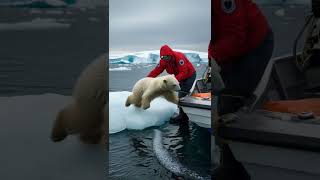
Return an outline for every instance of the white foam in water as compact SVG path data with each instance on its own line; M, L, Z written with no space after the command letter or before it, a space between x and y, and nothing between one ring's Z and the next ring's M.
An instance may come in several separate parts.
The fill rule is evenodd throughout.
M162 132L159 130L155 129L154 132L153 145L153 149L155 154L161 165L162 165L167 169L176 175L194 179L210 179L210 177L203 177L201 176L197 173L185 167L177 161L172 158L167 150L163 147L162 142Z
M156 156L162 165L172 172L177 175L181 175L182 173L182 169L181 165L177 162L173 160L173 158L169 155L168 151L165 150L162 144L162 135L161 131L155 129L154 131L153 148L154 151Z
M130 71L131 69L127 67L119 67L115 68L109 68L109 71Z
M170 118L174 113L177 109L177 105L170 102L161 97L157 98L152 101L149 109L145 110L138 108L133 105L129 106L130 107L125 107L125 102L127 98L131 93L127 91L122 91L120 92L109 92L109 134L117 133L126 129L133 130L142 130L149 127L155 126L159 126L163 124L170 119Z

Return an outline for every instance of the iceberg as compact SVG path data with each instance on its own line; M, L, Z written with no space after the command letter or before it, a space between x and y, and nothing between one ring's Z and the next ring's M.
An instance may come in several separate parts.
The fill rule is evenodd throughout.
M160 60L160 54L159 50L155 50L151 51L145 51L129 53L114 53L110 52L109 59L109 64L155 64L159 62ZM208 60L207 55L208 57L207 52L202 52L187 50L173 49L177 51L184 53L189 60L193 63L207 63Z
M120 67L116 68L109 68L109 71L130 71L131 69L127 67Z

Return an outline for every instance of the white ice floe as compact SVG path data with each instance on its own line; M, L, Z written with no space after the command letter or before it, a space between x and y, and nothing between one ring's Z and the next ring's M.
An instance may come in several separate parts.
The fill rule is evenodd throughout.
M125 102L127 98L131 93L127 91L123 91L119 92L110 92L109 95L109 134L116 133L126 129L137 130L141 130L150 127L155 126L159 126L163 124L170 119L170 118L174 113L177 109L177 105L174 104L167 101L163 98L157 98L151 102L151 105L149 109L145 110L138 108L133 105L129 106L130 107L125 107Z
M54 19L46 18L36 18L30 21L14 23L0 23L0 31L11 30L37 30L46 29L63 28L69 28L70 26L70 24L62 23L58 22Z
M115 68L109 68L109 71L130 71L131 69L127 67L119 67Z
M151 51L131 52L125 52L121 53L117 52L110 52L109 57L109 63L112 64L133 64L154 63L158 63L160 59L160 51L158 50L153 50ZM189 60L194 63L206 63L208 59L207 60L208 55L207 52L203 52L188 50L174 49L172 50L178 51L184 53Z
M105 160L100 158L105 152L105 146L88 146L78 141L78 136L69 136L63 141L59 143L55 143L50 140L50 135L53 124L57 114L65 105L71 102L71 96L66 96L55 94L39 94L37 95L28 95L9 97L0 97L0 109L1 129L0 133L1 147L1 158L2 162L6 162L6 167L2 168L0 177L3 179L42 179L49 174L53 174L53 179L63 179L68 176L68 179L103 179L103 175L101 165ZM35 169L44 169L36 173L32 173ZM16 171L18 168L20 173L11 173ZM87 171L92 173L79 173L79 171L83 172Z

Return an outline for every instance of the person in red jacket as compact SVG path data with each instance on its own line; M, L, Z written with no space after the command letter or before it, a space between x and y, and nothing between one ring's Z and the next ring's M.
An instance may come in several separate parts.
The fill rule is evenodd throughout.
M165 69L168 74L174 74L176 78L179 82L181 89L178 93L179 98L181 98L187 95L192 87L194 82L196 78L196 71L192 64L184 54L180 52L174 51L167 45L163 45L160 50L160 60L156 67L146 76L149 77L156 77L160 74L161 74ZM179 107L179 114L174 117L170 118L170 123L178 123L183 124L188 122L188 117L183 111L181 107Z
M161 74L165 69L168 74L174 74L176 79L179 81L181 89L178 94L179 94L179 98L186 96L189 92L195 80L196 76L196 71L192 64L184 54L180 52L174 51L167 45L165 45L161 47L160 52L160 61L154 69L149 73L147 77L156 77L160 74Z
M273 38L273 33L265 17L255 3L251 0L212 0L212 14L211 21L212 39L209 44L208 51L209 67L211 63L211 60L215 60L221 69L220 74L225 84L225 88L220 94L217 107L219 116L229 113L235 112L244 105L246 99L252 97L253 93L261 78L272 56L274 43ZM227 143L220 142L219 145L221 149L221 161L219 166L215 170L212 175L212 179L222 180L237 179L239 180L250 179L250 177L241 163L236 160L231 151ZM229 98L233 96L242 98Z

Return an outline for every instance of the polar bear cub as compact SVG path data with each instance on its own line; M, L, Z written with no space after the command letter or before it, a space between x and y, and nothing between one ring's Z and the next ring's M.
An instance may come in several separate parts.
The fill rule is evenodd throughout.
M104 55L96 59L83 70L75 84L74 89L72 95L72 102L64 107L59 111L55 120L53 126L51 133L51 138L53 142L61 141L66 138L70 134L80 134L80 138L83 142L88 143L100 143L105 134L106 128L105 130L106 117L107 115L105 109L107 98L106 99L107 94L106 77L107 75L106 56Z
M160 96L162 96L168 101L173 103L178 104L179 99L177 94L178 93L174 92L180 90L180 86L178 81L175 77L174 75L167 75L163 76L154 78L148 77L141 79L137 81L132 90L132 94L127 98L125 105L127 107L133 104L137 107L140 107L146 110L150 107L150 104L152 100Z

